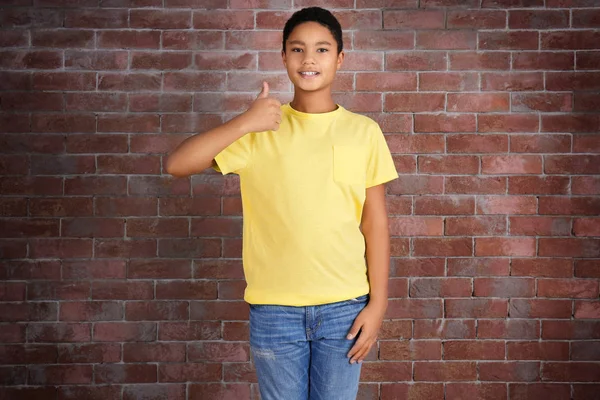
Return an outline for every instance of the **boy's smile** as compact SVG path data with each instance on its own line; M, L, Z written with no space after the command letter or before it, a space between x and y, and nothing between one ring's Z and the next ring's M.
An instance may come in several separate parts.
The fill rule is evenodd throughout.
M305 22L295 27L286 42L286 51L282 53L283 62L296 91L311 92L316 92L324 90L329 90L335 77L336 72L341 66L344 56L343 52L338 54L336 41L328 28L316 22Z

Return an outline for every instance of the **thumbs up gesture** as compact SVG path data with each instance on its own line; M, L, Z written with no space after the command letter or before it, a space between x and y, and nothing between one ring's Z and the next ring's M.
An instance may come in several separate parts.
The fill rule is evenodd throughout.
M278 130L281 122L281 103L276 99L269 96L269 87L267 82L263 82L263 87L259 95L246 112L242 114L244 119L247 132L259 132L271 130Z

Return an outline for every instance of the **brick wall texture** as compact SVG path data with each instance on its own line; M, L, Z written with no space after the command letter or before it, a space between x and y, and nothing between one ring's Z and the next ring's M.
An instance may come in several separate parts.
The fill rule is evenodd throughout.
M246 400L259 398L248 346L248 308L242 299L244 285L241 261L241 207L238 178L209 173L176 180L164 172L165 154L184 138L215 126L244 110L259 92L262 80L269 81L273 95L283 102L290 100L292 88L280 61L281 28L294 9L317 4L332 9L343 25L347 58L335 84L335 101L354 111L371 116L383 126L400 178L387 186L392 249L389 309L377 345L364 364L359 399L599 400L600 396L600 0L103 0L1 0L0 15L0 399L91 399Z

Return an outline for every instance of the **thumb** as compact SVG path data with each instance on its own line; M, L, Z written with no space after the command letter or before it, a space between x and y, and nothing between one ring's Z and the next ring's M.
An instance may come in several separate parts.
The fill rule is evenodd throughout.
M269 86L267 82L263 82L263 86L262 90L259 95L258 98L267 98L269 94Z
M357 320L355 320L347 336L345 337L349 340L354 339L358 334L362 325L362 323Z

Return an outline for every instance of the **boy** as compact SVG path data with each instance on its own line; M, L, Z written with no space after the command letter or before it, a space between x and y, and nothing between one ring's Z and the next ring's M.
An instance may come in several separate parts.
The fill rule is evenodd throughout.
M398 176L391 156L379 126L369 118L352 113L334 103L331 93L333 80L344 59L341 26L331 13L317 6L297 11L286 23L283 35L282 59L295 89L293 100L284 106L270 96L266 82L260 94L247 111L219 127L187 139L168 157L167 171L176 176L189 176L211 166L224 174L233 172L240 176L244 220L243 261L247 286L244 298L250 305L250 343L262 400L346 400L356 398L361 363L374 343L386 310L389 261L389 239L384 184Z

